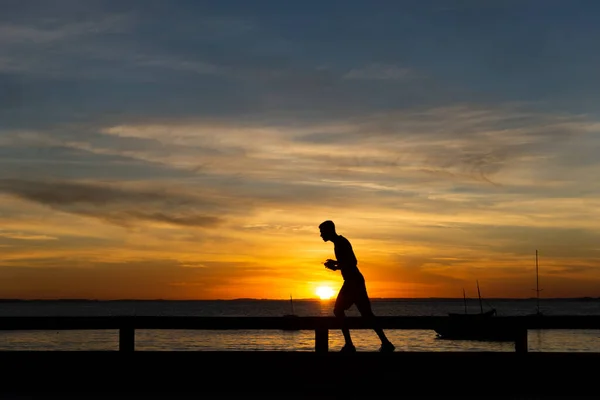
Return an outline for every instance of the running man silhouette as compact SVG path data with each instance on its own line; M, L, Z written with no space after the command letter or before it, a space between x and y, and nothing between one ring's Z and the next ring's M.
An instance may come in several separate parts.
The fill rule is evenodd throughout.
M334 308L334 315L342 320L342 332L345 340L345 344L340 351L345 352L356 352L356 349L352 341L349 329L345 324L345 311L355 304L362 317L369 319L371 324L381 341L380 352L393 352L395 347L388 339L382 329L378 326L376 318L372 310L370 300L368 296L364 277L357 267L358 263L352 247L349 241L341 235L337 234L333 221L327 220L319 225L320 235L324 242L333 241L336 260L331 259L327 259L324 264L326 268L335 271L340 270L343 278L344 282L338 294Z

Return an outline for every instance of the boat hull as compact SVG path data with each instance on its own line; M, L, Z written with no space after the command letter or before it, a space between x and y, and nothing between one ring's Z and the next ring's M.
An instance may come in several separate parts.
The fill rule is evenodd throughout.
M489 328L482 326L465 325L463 326L446 326L435 329L439 339L458 340L496 341L516 341L516 334L511 331L503 331L496 328Z
M514 330L500 327L496 324L492 324L491 321L496 314L496 310L491 310L484 313L478 314L456 314L450 313L448 321L444 324L436 328L435 331L440 339L461 340L498 341L512 341L516 340L516 334Z
M294 314L290 314L292 315L285 315L283 316L284 320L286 323L282 330L287 331L297 331L299 330L298 323L298 318L300 317Z

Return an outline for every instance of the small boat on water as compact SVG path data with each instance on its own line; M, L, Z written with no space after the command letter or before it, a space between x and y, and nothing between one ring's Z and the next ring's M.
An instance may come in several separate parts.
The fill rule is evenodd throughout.
M497 314L495 309L490 310L479 314L469 314L449 313L449 319L446 324L438 327L435 330L440 339L465 340L494 341L514 341L516 337L514 330L500 327L492 321Z
M299 316L294 313L293 300L291 294L290 297L291 314L287 314L283 316L286 322L285 326L281 329L288 331L295 331L299 330L296 323Z
M539 275L538 254L538 250L536 250L536 289L534 289L536 292L536 312L532 314L528 314L528 316L537 317L541 317L545 315L541 312L539 302L540 298L539 294L543 289L539 289Z
M465 305L465 313L449 313L446 323L436 327L435 331L439 339L464 340L497 341L515 341L515 334L513 330L502 328L492 322L497 315L495 307L485 312L484 313L478 282L477 283L481 313L475 314L467 314L466 296L463 288L463 294Z

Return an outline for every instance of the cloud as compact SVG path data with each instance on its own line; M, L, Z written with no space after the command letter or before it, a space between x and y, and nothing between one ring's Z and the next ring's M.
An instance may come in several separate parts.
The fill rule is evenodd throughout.
M4 238L18 240L29 240L38 241L57 240L57 238L52 236L44 235L31 234L19 232L4 232L0 231L0 238Z
M214 75L218 75L223 72L223 69L216 65L200 61L181 60L143 56L136 55L131 61L138 67L150 67L163 68L175 71L187 72L191 72L199 74Z
M161 223L189 227L213 227L223 222L224 218L217 214L213 214L216 203L194 196L172 193L164 190L132 189L126 189L116 185L92 183L27 181L14 179L2 179L0 183L0 192L12 195L22 199L45 205L60 211L97 218L117 225L130 226L136 223L143 222Z
M33 45L46 44L89 35L96 35L126 32L131 26L131 20L124 15L110 15L103 18L97 18L94 20L62 23L50 20L46 20L44 24L39 26L26 25L9 23L9 22L0 23L0 44L5 46L8 45Z
M594 192L593 185L580 186L577 180L565 179L570 175L596 168L598 163L591 153L600 145L596 137L599 123L583 116L563 114L552 115L513 105L493 107L462 105L451 107L409 110L363 115L321 123L241 118L237 120L205 119L201 118L177 120L164 118L150 123L136 123L97 127L92 131L60 131L19 137L17 142L34 150L39 163L41 151L58 166L70 158L64 150L53 155L52 148L70 149L81 155L80 161L98 159L99 170L114 170L115 179L127 164L129 173L133 164L153 172L141 177L171 176L178 183L236 204L245 202L266 207L315 207L319 202L340 200L347 207L403 208L407 212L425 213L434 212L445 217L458 213L470 214L503 215L507 223L529 224L522 215L524 210L537 216L540 223L549 218L539 218L541 208L527 205L533 196L542 196L536 203L555 213L554 221L567 214L565 193L582 190ZM148 218L168 220L164 215L157 214ZM560 166L569 162L568 172ZM591 156L573 158L576 153Z
M71 21L67 19L41 18L22 22L0 21L0 45L3 49L3 55L0 59L0 73L25 74L30 77L34 76L43 77L54 77L85 76L92 77L101 70L98 65L102 58L102 40L113 35L124 35L132 29L134 22L130 15L105 13L94 15L86 19L80 18ZM95 63L90 63L89 68L79 68L86 59Z
M344 75L343 78L348 79L382 80L401 80L407 78L413 72L407 68L402 68L392 65L372 64L362 68L354 68Z
M526 107L508 104L494 107L467 105L427 109L420 108L375 114L367 113L344 119L333 118L327 122L264 119L257 116L236 119L204 118L183 119L157 118L152 121L65 129L35 130L27 134L4 131L7 153L3 176L9 179L28 170L27 180L38 181L40 176L52 176L51 171L65 171L64 178L90 183L98 179L111 179L108 191L129 187L117 181L146 181L146 187L166 185L192 196L197 207L187 208L142 194L138 198L101 207L90 200L87 204L51 205L65 211L97 215L107 221L149 221L180 226L210 226L221 218L241 218L245 209L248 220L238 224L281 224L275 221L255 221L253 216L276 208L295 213L329 208L334 203L341 210L380 210L415 223L488 224L491 217L498 225L550 227L554 224L583 229L591 228L589 215L595 214L594 185L568 178L599 167L592 151L600 145L597 137L598 123L584 115L548 114ZM582 189L591 195L585 200L569 200L569 193L582 193ZM32 196L32 192L19 189L18 196ZM106 192L96 193L89 193L101 200ZM25 169L20 160L30 159ZM570 154L587 154L591 156L574 157ZM16 146L28 151L15 152ZM137 209L136 200L145 208ZM569 162L568 171L561 166Z

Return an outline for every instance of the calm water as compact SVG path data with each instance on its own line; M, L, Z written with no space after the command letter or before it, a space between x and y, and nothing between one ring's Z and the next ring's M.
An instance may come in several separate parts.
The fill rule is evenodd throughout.
M290 313L290 301L252 300L232 301L122 301L100 302L0 302L0 316L120 316L125 315L156 316L279 316ZM314 331L204 331L182 330L136 330L136 350L201 350L314 351ZM0 350L118 350L118 330L96 331L0 331ZM514 351L514 344L439 340L433 331L423 330L387 330L387 334L399 351ZM600 352L600 331L590 330L564 330L548 331L529 331L529 351ZM430 300L373 300L375 314L383 316L442 316L450 312L464 312L463 300L450 301ZM540 309L547 315L600 315L600 301L542 300ZM500 315L524 315L535 311L535 300L495 300L484 302L484 310L494 306ZM332 316L333 302L299 300L294 302L294 312L301 316ZM358 351L376 351L380 345L375 332L368 330L356 330L352 332ZM343 344L343 337L339 331L330 331L330 350L337 351ZM479 312L479 304L474 300L469 307L469 312ZM353 307L347 315L359 315Z

